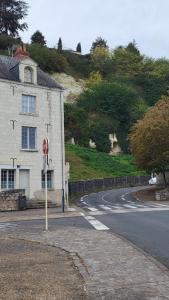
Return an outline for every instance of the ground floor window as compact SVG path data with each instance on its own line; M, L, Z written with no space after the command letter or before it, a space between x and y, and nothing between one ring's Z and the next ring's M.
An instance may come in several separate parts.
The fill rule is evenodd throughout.
M2 168L1 173L1 189L14 189L15 185L15 171L13 170L3 170Z
M49 171L48 169L47 174L47 185L48 189L54 188L53 187L52 181L54 180L52 180L53 176L53 171ZM42 170L42 188L45 188L45 175Z

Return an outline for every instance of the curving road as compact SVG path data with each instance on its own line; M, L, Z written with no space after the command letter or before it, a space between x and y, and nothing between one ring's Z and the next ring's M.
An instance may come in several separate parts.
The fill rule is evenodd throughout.
M140 187L134 188L119 189L97 193L94 193L83 197L78 201L78 205L84 210L84 218L93 226L100 230L108 230L123 237L158 260L169 268L169 203L152 203L139 202L134 199L132 195L133 191L139 190ZM97 221L104 226L102 228L97 225Z

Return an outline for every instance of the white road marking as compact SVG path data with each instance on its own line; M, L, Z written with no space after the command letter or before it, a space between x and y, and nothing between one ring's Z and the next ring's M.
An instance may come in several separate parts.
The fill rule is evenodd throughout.
M105 210L111 210L111 208L107 206L103 205L100 205L98 206Z
M0 229L4 229L11 228L18 226L17 224L8 223L6 222L2 222L4 223L0 223Z
M93 217L89 216L84 216L84 217L95 229L100 231L103 230L109 230L109 228L99 221Z
M138 206L134 205L123 204L123 207L130 208L138 208Z
M102 215L106 214L106 211L98 211L100 210L93 212L89 212L89 215L93 216L92 215L96 216L97 215Z
M86 208L92 211L98 211L98 209L94 207L88 207Z

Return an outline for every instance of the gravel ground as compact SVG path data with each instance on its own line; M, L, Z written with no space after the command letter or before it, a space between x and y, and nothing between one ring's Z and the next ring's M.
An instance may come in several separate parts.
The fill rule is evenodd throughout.
M39 243L22 240L7 238L0 238L0 300L29 300L33 299L36 300L85 300L87 297L84 288L84 283L83 279L74 265L72 258L69 253L59 248L45 245Z

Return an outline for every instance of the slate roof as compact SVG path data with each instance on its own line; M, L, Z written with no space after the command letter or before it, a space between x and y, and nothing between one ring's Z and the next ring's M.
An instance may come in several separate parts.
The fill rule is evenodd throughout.
M0 55L0 78L3 79L9 80L11 81L20 82L19 75L19 64L21 60L20 58L7 56ZM38 67L37 68L37 84L44 87L53 88L62 89L64 88L60 85L47 74L44 72Z

